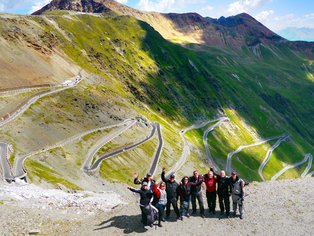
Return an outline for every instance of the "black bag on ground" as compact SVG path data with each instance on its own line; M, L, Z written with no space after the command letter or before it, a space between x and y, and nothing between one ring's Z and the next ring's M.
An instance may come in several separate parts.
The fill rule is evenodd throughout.
M155 223L154 222L158 219L158 209L151 204L150 204L144 208L146 208L147 221L147 225L151 225Z

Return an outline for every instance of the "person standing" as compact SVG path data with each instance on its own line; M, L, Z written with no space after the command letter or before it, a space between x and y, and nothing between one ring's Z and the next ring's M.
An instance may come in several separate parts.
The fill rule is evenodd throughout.
M140 185L141 184L144 182L146 182L149 190L153 190L154 184L155 184L155 180L153 178L152 180L152 175L151 173L147 173L146 177L142 178L144 179L139 180L139 178L138 174L135 174L134 177L134 184Z
M201 185L203 181L202 175L201 177L196 169L193 173L193 177L192 175L189 179L190 184L191 182L191 194L192 210L192 214L195 215L196 213L196 199L197 199L200 209L200 213L202 218L204 218L204 206L201 188Z
M218 184L217 191L218 196L219 200L219 204L221 213L222 216L224 213L225 210L226 212L226 217L230 218L229 217L230 211L230 199L231 191L230 180L226 175L224 170L220 170L220 175L216 175L217 181L217 186Z
M170 175L170 178L166 178L165 175L165 167L163 167L162 170L161 177L162 181L166 183L167 202L166 207L166 217L169 218L170 214L170 206L172 205L173 208L177 217L178 220L180 216L179 210L177 204L177 192L178 184L175 180L175 175L173 174Z
M166 186L165 182L161 182L159 186L159 188L157 184L154 185L154 193L156 197L157 200L156 207L158 210L158 226L162 228L161 221L165 221L164 216L163 218L164 213L164 209L165 209L167 203L167 199Z
M232 171L230 179L231 188L233 205L233 212L234 216L236 216L237 206L239 206L240 219L243 219L243 215L244 209L243 205L244 197L244 189L245 183L242 179L238 177L237 173L234 171Z
M141 189L135 189L131 187L126 187L131 191L140 194L140 206L142 217L142 222L145 227L147 224L147 207L150 203L151 200L153 196L153 191L149 189L148 188L147 182L143 182L142 185Z
M204 175L204 181L206 188L206 194L207 202L210 214L214 214L216 213L215 208L216 210L216 193L217 179L214 175L213 171L209 171L208 173Z
M191 188L192 186L190 182L189 183L189 179L186 175L182 180L177 190L178 195L180 199L180 219L183 220L183 217L189 217L189 205L191 194Z

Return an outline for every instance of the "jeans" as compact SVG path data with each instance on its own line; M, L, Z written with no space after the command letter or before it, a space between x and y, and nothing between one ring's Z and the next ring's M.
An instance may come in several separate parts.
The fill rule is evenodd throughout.
M189 216L189 200L182 200L184 201L180 201L180 213L181 217L184 216Z
M157 202L156 207L158 210L158 224L160 224L162 219L163 219L164 211L164 210L166 206L167 205L163 205L158 203Z
M196 193L191 193L192 208L192 212L195 213L196 213L196 199L197 199L199 204L201 216L202 215L204 214L204 205L203 201L202 192L200 191Z

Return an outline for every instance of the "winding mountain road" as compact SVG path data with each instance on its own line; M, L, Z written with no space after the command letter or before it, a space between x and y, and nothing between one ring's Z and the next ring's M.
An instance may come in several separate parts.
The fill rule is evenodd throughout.
M155 174L158 164L162 150L163 146L163 140L160 125L159 123L156 123L158 136L158 140L159 144L155 152L155 154L149 171L152 175L153 176Z
M306 176L310 177L314 175L314 170L311 172Z
M302 178L306 176L307 176L307 175L309 171L312 167L313 157L311 154L309 154L310 156L308 160L308 164L306 168L302 174L301 175Z
M10 182L15 179L14 178L11 171L11 166L8 159L9 157L9 152L10 152L9 148L9 144L8 144L4 142L0 142L0 154L2 170L3 176L6 181Z
M246 145L242 145L238 147L235 151L230 152L227 156L226 171L230 174L232 170L231 166L232 164L232 156L246 148L260 145L272 140L280 138L282 136L274 136L276 137L272 137L265 139L263 139L255 143Z
M206 129L203 135L203 141L205 148L207 157L209 158L211 165L213 165L215 169L219 171L220 169L219 167L214 160L211 154L209 149L207 140L208 134L208 133L212 131L223 122L228 121L230 121L228 117L223 117L217 120L220 120L215 124L211 126Z
M271 181L273 181L277 180L279 176L280 176L285 172L290 169L295 168L303 164L308 160L312 163L312 158L313 158L311 154L309 153L307 154L306 154L303 160L299 162L289 165L286 166L281 170L274 175L271 179Z
M105 154L95 161L91 168L87 170L90 172L95 172L99 167L103 160L107 159L111 157L126 151L133 149L149 140L150 139L154 136L156 129L159 124L158 123L154 123L152 126L152 129L150 135L149 135L144 139L136 143L129 146L125 147L122 148Z
M26 111L31 105L41 98L52 94L57 93L62 91L76 86L82 79L82 77L78 76L76 76L74 80L70 83L54 90L50 91L45 91L41 92L30 98L27 102L22 105L8 116L0 118L0 127L1 127L10 122L14 120L20 115Z
M50 89L56 87L60 87L60 85L55 86L46 84L48 85L39 85L23 87L18 87L9 89L1 90L0 93L0 97L4 97L13 96L24 93L29 92L40 89Z
M187 131L194 129L198 129L203 127L209 124L217 121L219 122L222 118L216 118L218 119L210 120L201 123L195 124L194 124L186 128L182 129L179 133L182 139L184 144L182 153L180 159L176 162L175 166L166 173L167 178L168 177L172 174L177 172L183 165L186 161L188 157L190 154L190 149L189 144L184 135Z
M264 168L268 162L272 153L274 150L275 149L281 144L281 142L285 141L289 136L290 135L284 134L280 136L279 137L279 138L274 145L271 146L267 152L265 158L259 167L258 172L260 176L263 181L266 181L263 175L263 173L262 173Z
M136 120L128 120L126 121L125 121L116 125L117 126L115 127L124 125L123 127L116 131L111 133L110 134L105 136L96 143L90 150L82 166L82 170L89 170L92 163L93 159L96 154L104 145L112 140L130 128L135 124L136 124Z
M59 142L55 144L33 152L25 156L21 157L16 157L14 164L14 169L15 177L18 178L22 178L26 176L27 174L24 168L24 163L25 159L29 158L34 155L59 147L63 146L74 141L83 137L84 136L94 132L115 127L122 125L124 125L130 122L135 120L133 119L127 119L119 124L115 124L92 129L78 134Z

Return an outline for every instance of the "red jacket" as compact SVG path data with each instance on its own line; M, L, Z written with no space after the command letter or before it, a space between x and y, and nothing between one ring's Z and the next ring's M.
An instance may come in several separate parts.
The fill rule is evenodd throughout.
M153 192L154 192L156 197L158 198L156 199L160 199L160 190L157 184L154 184L153 188Z
M206 191L208 192L212 192L216 191L216 186L217 180L214 176L213 178L209 178L208 174L204 175L204 182L206 186Z

